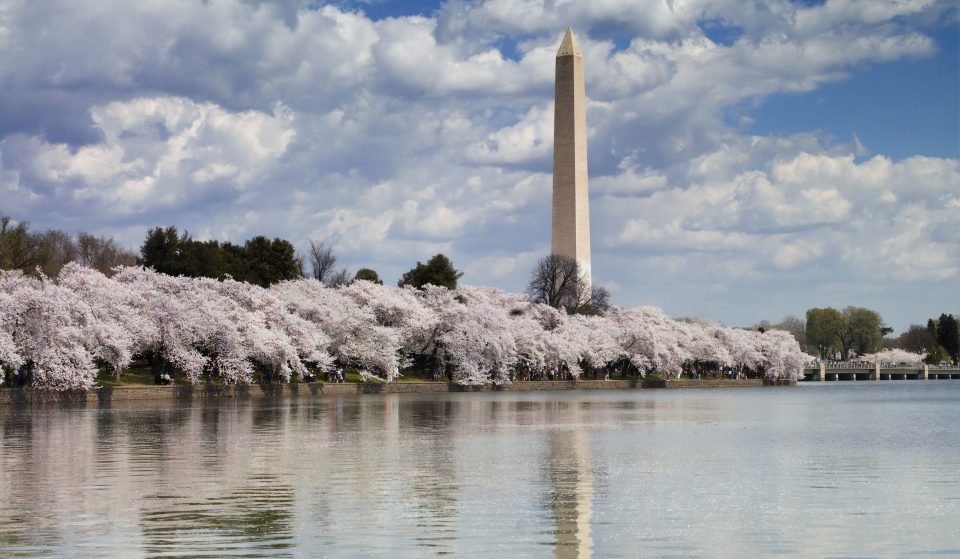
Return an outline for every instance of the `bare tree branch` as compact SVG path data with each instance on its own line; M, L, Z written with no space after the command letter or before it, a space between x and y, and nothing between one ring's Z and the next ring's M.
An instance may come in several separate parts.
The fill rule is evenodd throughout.
M29 273L39 262L39 249L36 238L28 230L28 223L20 222L13 225L10 217L3 215L0 219L0 269L6 270L19 269Z
M324 283L329 283L329 276L333 273L337 260L334 254L331 246L327 245L325 241L316 241L312 239L309 242L310 246L307 258L311 266L314 279Z
M109 276L113 274L112 269L118 266L134 266L137 260L135 254L119 245L114 239L103 237L97 237L91 234L81 232L77 234L76 249L78 254L75 260L81 264L93 268Z
M327 283L328 287L337 287L343 285L348 285L352 282L353 274L348 269L344 267L329 276Z
M609 304L609 292L602 288L591 290L588 286L585 275L576 261L569 257L558 255L550 255L537 262L532 271L527 291L532 301L567 310L569 314L602 312ZM600 306L594 306L594 293Z

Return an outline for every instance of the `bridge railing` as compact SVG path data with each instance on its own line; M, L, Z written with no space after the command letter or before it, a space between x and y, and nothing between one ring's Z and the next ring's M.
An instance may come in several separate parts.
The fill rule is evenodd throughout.
M875 367L875 363L857 362L833 362L825 364L825 370L873 370ZM880 363L880 370L915 370L919 371L923 369L923 364L909 363ZM952 365L927 365L928 371L960 371L960 366ZM820 364L809 364L804 368L807 370L819 370Z
M828 362L823 364L826 370L873 370L876 364L867 362ZM915 370L920 371L924 369L924 364L914 363L880 363L880 370ZM926 365L928 371L960 371L960 365ZM820 363L814 363L805 365L805 370L814 371L820 368Z
M825 368L829 370L832 369L863 369L872 370L876 366L872 363L860 362L829 362L825 364Z

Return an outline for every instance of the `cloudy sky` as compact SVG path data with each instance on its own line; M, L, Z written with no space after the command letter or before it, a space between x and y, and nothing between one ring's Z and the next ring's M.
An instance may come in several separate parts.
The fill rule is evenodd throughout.
M96 232L137 249L150 226L175 225L199 238L240 241L257 234L285 237L302 249L310 238L330 240L344 265L375 268L390 283L416 262L441 251L451 256L467 283L521 291L534 261L549 251L554 56L566 27L572 24L586 56L594 280L609 287L618 305L653 304L676 316L703 316L738 326L804 312L810 306L868 306L898 330L942 312L960 312L960 15L952 0L833 1L671 0L306 1L230 0L0 0L0 212L37 227Z

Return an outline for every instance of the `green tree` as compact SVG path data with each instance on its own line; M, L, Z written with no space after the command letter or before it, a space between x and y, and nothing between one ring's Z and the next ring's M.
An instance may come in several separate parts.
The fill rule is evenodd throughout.
M817 308L807 310L805 334L808 351L817 352L822 356L840 350L843 359L847 359L852 352L863 354L880 350L883 345L883 336L891 331L883 322L879 314L869 309L849 306L840 311L829 307L821 309Z
M945 349L942 346L938 345L931 351L929 351L927 356L924 360L925 363L932 365L936 365L942 362L950 362L951 358Z
M197 241L188 238L181 241L178 260L178 267L182 275L193 277L210 277L222 280L229 271L226 266L223 249L218 241Z
M265 286L284 280L302 277L302 262L296 255L293 245L288 241L277 238L271 240L263 236L254 237L241 246L226 242L193 240L188 233L179 234L176 228L171 226L166 228L157 227L149 231L141 249L140 263L166 274L223 279L228 275L237 280Z
M805 338L809 352L820 354L821 358L826 358L828 352L836 350L840 343L838 334L843 324L843 319L839 311L831 307L809 309L806 314Z
M851 350L861 355L878 351L882 348L882 340L886 328L879 314L869 309L858 307L847 306L841 313L843 322L838 334L843 350L844 357L848 356Z
M244 247L227 242L220 245L220 256L223 261L223 266L224 274L230 275L234 279L238 281L246 281L250 274L249 263L247 260L247 253Z
M379 285L383 285L383 282L376 271L372 269L368 268L360 268L356 273L354 277L354 281L361 280L369 281L375 283Z
M958 322L952 315L942 314L937 322L936 328L937 342L941 346L955 363L960 357L960 328L958 328Z
M170 226L166 228L157 227L149 230L140 251L140 264L152 268L158 272L170 275L183 275L183 271L180 263L181 243L189 240L189 236L185 234L181 239L176 227Z
M414 268L403 274L398 285L403 286L410 285L419 289L428 284L440 286L453 290L457 288L457 281L464 275L455 269L450 260L444 254L436 254L425 265L419 262Z
M296 256L296 252L292 244L285 240L278 238L270 240L263 236L256 236L245 243L244 248L247 276L242 280L266 287L277 282L302 277L301 263Z

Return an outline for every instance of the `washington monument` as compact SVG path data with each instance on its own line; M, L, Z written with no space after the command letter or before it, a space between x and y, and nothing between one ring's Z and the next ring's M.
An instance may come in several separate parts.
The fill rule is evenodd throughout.
M552 254L570 257L579 264L589 288L591 282L591 263L588 188L586 108L582 51L572 32L572 28L568 28L556 56L552 220Z

